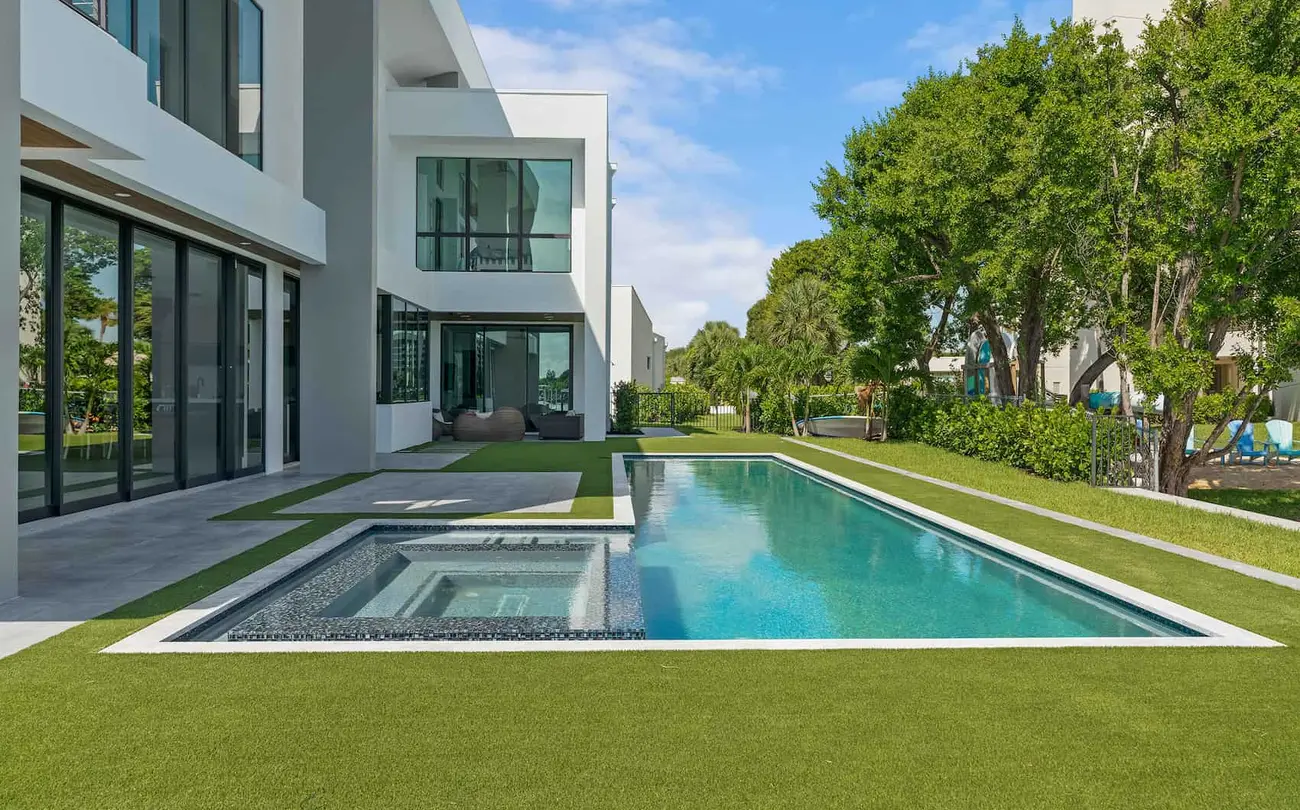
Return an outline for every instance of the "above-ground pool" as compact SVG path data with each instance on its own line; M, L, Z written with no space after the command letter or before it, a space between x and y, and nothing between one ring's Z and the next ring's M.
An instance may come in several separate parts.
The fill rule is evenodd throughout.
M722 456L613 454L614 518L574 523L358 521L108 648L111 652L579 649L1040 646L1098 645L1275 646L1275 642L939 514L779 454Z

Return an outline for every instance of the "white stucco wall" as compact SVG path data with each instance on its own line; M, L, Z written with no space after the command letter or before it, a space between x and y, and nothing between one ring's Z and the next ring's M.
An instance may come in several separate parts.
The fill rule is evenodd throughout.
M20 19L20 4L0 2L0 255L6 258L0 262L0 359L0 457L9 460L0 465L0 603L16 596L18 584L17 525L17 443L19 366L18 349L19 316L18 309L19 271L18 267L20 204L19 181L20 135Z
M375 448L377 453L390 453L427 443L432 440L432 412L433 406L430 402L376 405L375 434Z
M510 323L574 323L574 409L585 414L587 440L603 440L608 419L610 278L609 265L608 102L605 94L404 87L389 73L381 104L379 224L380 238L379 286L434 312L469 315L470 322L500 323L504 314ZM571 273L425 273L416 268L416 159L422 157L564 158L573 162ZM440 389L440 324L434 324L434 394Z
M611 291L610 344L610 379L611 385L624 380L631 380L648 387L655 388L654 363L654 338L653 325L634 288L629 285L613 286Z
M663 388L666 381L666 337L655 333L653 337L654 341L652 360L652 374L651 387L657 391Z

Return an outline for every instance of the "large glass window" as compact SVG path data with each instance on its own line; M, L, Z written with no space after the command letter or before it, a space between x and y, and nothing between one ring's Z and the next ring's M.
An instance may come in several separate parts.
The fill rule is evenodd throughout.
M221 349L222 279L222 260L218 255L191 247L187 255L185 328L186 380L185 423L186 460L186 478L191 481L217 476L223 471L222 454L222 418L224 397L223 362Z
M141 489L173 485L176 475L176 408L177 402L176 361L177 298L176 294L177 246L173 240L136 229L134 240L132 321L133 325L132 469L133 487Z
M263 14L255 0L63 0L142 58L146 62L147 98L260 170L262 163Z
M19 282L17 291L19 316L18 443L18 503L20 512L43 508L49 504L48 471L46 444L47 387L48 383L46 315L50 266L52 207L48 201L25 194L21 197Z
M552 412L566 412L572 409L572 329L567 327L448 325L441 331L441 406L449 412L468 410L490 412L504 406L516 408L524 413L530 430L535 429L534 418Z
M258 468L263 462L263 445L265 353L264 280L260 270L239 262L236 266L236 296L240 309L238 313L240 327L236 336L239 344L236 348L236 436L235 445L237 453L236 468L242 470Z
M430 400L430 312L392 295L380 295L378 299L377 324L377 401L383 404L426 402Z
M262 98L263 46L262 9L252 0L239 0L238 28L238 154L251 165L260 169L262 165Z
M118 442L120 419L118 403L119 255L119 224L114 220L68 205L64 210L62 284L63 320L63 456L62 489L65 502L115 495L118 491Z
M298 404L299 388L299 283L297 279L285 276L282 301L284 334L283 343L283 459L285 463L299 461L299 408Z
M529 272L567 272L571 271L572 163L567 160L428 158L417 158L417 266L424 271Z

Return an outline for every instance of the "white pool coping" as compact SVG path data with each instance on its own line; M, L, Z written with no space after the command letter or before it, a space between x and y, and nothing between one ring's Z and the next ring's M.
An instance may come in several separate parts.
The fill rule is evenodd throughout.
M865 649L893 650L1102 647L1283 647L1278 642L859 483L781 453L668 453L626 453L637 458L747 458L775 460L914 516L1199 633L1200 637L829 639L451 641L310 641L212 642L171 640L373 527L396 525L510 529L519 527L629 530L635 523L624 453L612 454L614 518L593 520L539 520L513 519L411 520L391 519L354 521L207 597L160 620L102 650L106 653L135 653L454 652L468 653L735 650L810 650Z

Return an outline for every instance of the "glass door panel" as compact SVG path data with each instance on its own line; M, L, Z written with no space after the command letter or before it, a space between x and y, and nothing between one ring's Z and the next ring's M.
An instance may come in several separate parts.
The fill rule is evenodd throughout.
M284 399L283 432L284 463L298 462L299 412L298 402L299 380L298 338L299 281L286 275L284 279L283 298L283 393Z
M232 355L236 360L235 423L236 470L254 470L263 465L264 373L265 343L264 284L261 271L241 262L236 264L236 296L239 327L232 336L238 345L232 347Z
M64 210L62 273L63 331L62 499L64 504L116 495L120 493L118 443L120 416L118 412L119 246L119 226L116 221L67 205Z
M222 261L219 256L191 247L187 255L185 348L186 370L185 437L186 461L185 478L189 481L218 477L224 472L222 449L222 423L224 396L223 361L221 350L222 280Z
M173 240L137 230L134 237L133 317L133 384L132 489L141 490L174 484L177 476L177 400L178 390L176 374L177 284L177 246Z
M51 465L46 440L47 398L46 393L48 381L46 325L48 285L50 277L50 243L53 206L46 200L24 194L21 198L19 279L17 292L19 320L18 435L18 507L20 512L47 507L51 504L47 476Z

